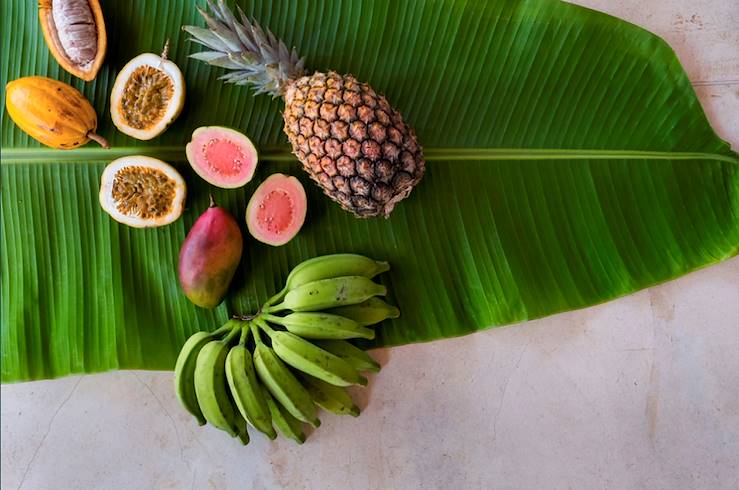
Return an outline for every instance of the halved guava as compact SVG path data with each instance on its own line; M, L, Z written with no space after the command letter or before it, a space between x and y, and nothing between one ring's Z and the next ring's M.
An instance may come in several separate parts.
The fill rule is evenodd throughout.
M306 195L302 184L294 177L278 173L270 176L256 189L249 202L246 211L246 221L249 232L255 238L261 242L275 246L283 245L292 239L298 232L304 223L307 207Z
M156 227L168 224L179 218L183 211L186 193L186 185L180 174L170 165L160 160L144 156L127 156L112 161L103 171L99 196L101 207L118 222L134 227Z
M211 184L223 188L238 188L249 182L253 177L258 161L257 151L248 137L239 132L229 128L214 126L197 128L193 133L191 141L186 145L186 153L188 161L198 175Z

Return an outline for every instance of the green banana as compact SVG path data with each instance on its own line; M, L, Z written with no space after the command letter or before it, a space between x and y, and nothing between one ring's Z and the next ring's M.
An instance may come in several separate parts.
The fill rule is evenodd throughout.
M350 415L356 418L360 413L360 409L353 401L346 389L325 382L309 375L302 375L300 378L316 404L326 410L339 415Z
M272 349L284 362L299 370L337 386L366 385L368 380L362 376L348 363L339 357L326 351L306 340L291 333L283 331L274 331L270 329L268 332L272 342Z
M199 425L204 425L206 421L198 404L195 388L194 377L197 358L200 351L205 344L222 334L234 326L232 322L229 322L214 332L198 332L189 337L183 346L178 356L175 367L174 374L174 383L176 395L185 409L197 419Z
M272 398L265 389L265 399L271 414L272 419L275 425L282 435L293 440L299 444L303 444L306 440L306 436L302 429L302 422L289 413L289 412Z
M270 305L279 300L289 291L307 283L323 279L344 276L362 276L371 278L390 269L388 262L377 261L358 254L334 254L316 257L302 262L293 268L287 278L285 288L266 303Z
M313 339L340 339L359 338L372 339L376 336L374 330L366 328L352 320L339 315L320 312L295 312L282 317L267 314L265 318L269 321L284 326L288 331L304 338Z
M376 297L372 297L366 301L353 305L342 306L330 309L326 312L339 315L353 320L363 326L375 325L388 318L398 318L400 315L400 311L397 307L390 305L380 298Z
M200 426L205 425L206 421L198 404L195 392L194 377L195 366L198 353L206 343L211 341L211 335L207 332L197 332L187 339L181 350L177 359L175 369L174 382L176 394L184 408L196 418Z
M354 367L358 371L363 371L380 372L380 364L371 357L367 352L344 340L317 340L312 342L319 347L341 358Z
M293 416L316 427L320 426L320 421L316 415L316 410L309 393L289 370L276 354L274 350L261 342L255 335L256 345L253 358L257 374L266 388L278 402L282 404Z
M232 436L237 436L240 432L236 420L236 411L233 402L230 398L225 373L225 363L231 340L238 331L234 330L223 340L213 340L207 343L198 354L194 377L195 390L199 406L206 420L214 426L227 432Z
M272 439L277 436L273 427L270 412L257 378L251 354L244 344L231 348L226 358L226 375L230 390L241 415L252 426Z
M316 311L334 307L360 303L376 295L386 296L387 290L385 286L375 283L363 276L345 276L328 279L324 279L307 283L289 291L284 298L283 302L267 309L268 313L288 309L295 311Z
M235 415L235 422L238 429L238 437L243 445L246 446L250 441L250 439L247 428L247 421L237 413Z

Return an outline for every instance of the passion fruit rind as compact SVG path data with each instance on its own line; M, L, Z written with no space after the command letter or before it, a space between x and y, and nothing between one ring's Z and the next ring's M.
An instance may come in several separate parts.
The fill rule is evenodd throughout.
M159 227L171 223L180 217L184 209L186 186L183 178L172 166L160 160L150 157L137 155L124 157L112 161L103 171L99 196L100 205L116 221L136 228Z
M142 54L134 58L125 65L116 78L111 94L110 108L112 121L121 132L139 140L150 140L165 131L181 112L185 102L185 81L182 73L175 63L167 59L167 46L162 56L150 53Z

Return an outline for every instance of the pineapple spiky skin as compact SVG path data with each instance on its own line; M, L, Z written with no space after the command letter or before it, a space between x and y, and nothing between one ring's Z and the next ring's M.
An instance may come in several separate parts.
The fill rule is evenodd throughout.
M293 150L305 169L330 197L356 216L365 218L381 216L388 217L397 203L407 197L424 175L425 161L413 129L405 124L400 113L365 83L359 83L352 75L340 75L334 72L305 75L304 62L295 49L288 49L283 41L251 19L238 6L235 14L223 0L205 0L210 14L197 7L208 27L183 26L195 42L208 49L189 56L230 71L219 78L228 83L252 86L257 94L265 93L275 97L281 96L285 99L284 128Z
M295 154L311 177L323 188L324 193L356 216L364 218L381 216L388 217L397 203L408 196L413 188L423 177L425 170L423 154L413 129L405 124L400 113L389 105L385 97L377 94L369 85L358 82L352 75L340 75L334 72L318 73L301 77L288 86L285 95L284 128Z

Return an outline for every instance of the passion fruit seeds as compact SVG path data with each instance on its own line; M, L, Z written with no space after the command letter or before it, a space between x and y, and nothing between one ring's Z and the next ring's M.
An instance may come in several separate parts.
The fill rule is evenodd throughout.
M145 130L153 126L164 117L168 106L172 101L174 93L174 85L170 77L160 69L145 64L136 68L131 74L126 82L120 102L120 110L125 123L138 130Z
M185 85L184 78L177 65L167 59L168 44L161 56L150 53L141 54L127 63L117 77L112 90L110 106L112 121L121 132L140 140L149 140L161 134L179 115L184 105L185 95Z
M129 215L136 214L143 219L158 218L165 215L170 211L176 188L175 182L160 170L144 166L127 166L114 174L111 194L116 203L116 207L119 212Z
M99 198L102 208L118 222L134 227L156 227L168 224L179 218L183 211L186 192L185 182L179 173L170 165L160 160L144 156L131 156L116 159L106 167L102 174Z

